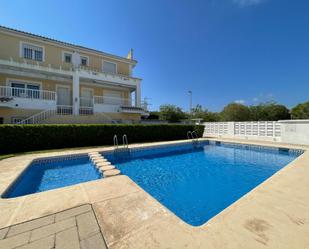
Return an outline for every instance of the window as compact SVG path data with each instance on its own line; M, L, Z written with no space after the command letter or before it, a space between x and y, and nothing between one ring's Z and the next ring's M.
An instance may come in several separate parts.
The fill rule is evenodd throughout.
M22 57L26 59L34 60L39 61L43 61L43 47L32 45L24 43L22 45Z
M40 85L31 83L15 82L11 82L12 91L12 95L16 97L33 98L40 98Z
M116 74L117 72L117 64L115 63L104 61L103 62L103 71L106 72L112 73Z
M81 56L81 65L83 66L87 66L88 64L88 58L87 57Z
M72 54L66 53L64 53L64 62L69 63L73 62L72 61Z

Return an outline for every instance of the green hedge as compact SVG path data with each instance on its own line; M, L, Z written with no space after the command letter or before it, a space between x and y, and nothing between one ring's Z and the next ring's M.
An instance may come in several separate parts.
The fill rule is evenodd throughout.
M0 154L5 154L38 150L53 149L77 147L90 146L111 145L113 141L113 136L117 133L120 144L122 141L122 135L127 133L129 143L145 142L162 141L182 139L187 138L187 131L196 130L200 138L202 136L204 128L203 126L187 125L173 125L169 124L159 125L149 125L135 124L125 125L121 124L117 125L104 124L100 125L96 125L0 125Z

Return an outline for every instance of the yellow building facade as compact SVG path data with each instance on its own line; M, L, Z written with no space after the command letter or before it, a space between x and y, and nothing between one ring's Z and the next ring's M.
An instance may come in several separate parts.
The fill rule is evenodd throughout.
M0 26L0 123L30 124L43 123L118 123L138 122L143 115L147 115L146 107L141 102L141 79L132 76L132 72L137 63L133 58L133 51L126 57L116 56L92 49L51 39L44 37Z

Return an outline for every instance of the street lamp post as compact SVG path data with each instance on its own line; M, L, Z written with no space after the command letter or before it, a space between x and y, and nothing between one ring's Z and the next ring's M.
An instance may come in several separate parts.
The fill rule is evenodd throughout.
M192 91L190 90L188 91L189 95L189 102L190 100L189 105L190 105L189 107L190 109L189 110L190 116L192 113Z

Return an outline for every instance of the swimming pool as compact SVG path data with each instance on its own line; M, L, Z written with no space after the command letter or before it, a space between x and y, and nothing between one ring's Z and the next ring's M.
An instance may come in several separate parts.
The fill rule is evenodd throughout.
M201 225L220 212L285 166L302 153L302 151L298 151L283 149L213 142L205 142L196 148L190 144L167 146L132 150L130 158L126 157L116 156L110 152L103 155L110 160L124 174L128 176L139 185L147 192L168 208L184 221L194 226Z
M46 159L39 159L31 163L28 167L7 191L3 194L2 198L12 198L45 191L88 181L99 179L102 177L101 174L90 161L88 155L80 155L82 156L66 157L61 157Z

